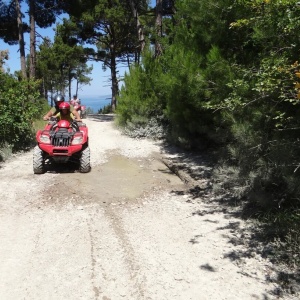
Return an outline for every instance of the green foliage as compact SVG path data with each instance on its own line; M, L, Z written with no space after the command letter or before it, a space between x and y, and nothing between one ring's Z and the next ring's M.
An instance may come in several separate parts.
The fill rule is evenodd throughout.
M0 20L1 18L0 27L0 38L4 40L7 43L11 44L15 44L17 43L18 35L18 31L17 24L16 20L17 16L15 5L9 5L3 1L0 1Z
M108 114L112 112L112 110L111 105L106 105L108 106L105 106L98 111L99 114Z
M189 138L195 146L207 142L217 144L223 143L226 140L227 136L223 129L226 124L220 117L220 112L214 108L229 92L229 88L224 87L224 82L230 81L231 75L231 71L229 65L222 57L218 48L213 46L205 57L185 48L181 49L175 45L166 50L165 57L167 57L168 65L171 66L166 76L172 79L166 80L167 98L167 103L166 114L169 118L176 135Z
M39 99L39 95L38 90L39 82L31 81L18 81L6 74L0 73L0 145L8 144L12 146L13 151L24 148L25 148L31 144L33 135L32 130L32 124L35 119L40 117L44 100Z
M89 107L87 107L86 111L86 115L93 114L96 112L92 111L94 110Z
M240 167L241 176L247 180L250 172L255 172L257 178L253 187L259 194L265 191L269 196L265 197L266 207L274 206L280 199L281 193L298 194L299 190L295 188L300 184L295 172L300 153L298 137L299 125L299 102L293 91L293 72L294 66L288 65L288 59L271 53L269 57L262 60L260 66L251 72L242 69L237 72L238 79L229 84L232 91L222 104L223 117L230 119L231 124L230 129L232 136L232 141L228 146L231 160ZM292 205L293 201L288 204Z
M160 80L161 66L159 62L152 59L152 53L149 51L144 57L142 66L137 65L131 66L128 74L125 74L123 88L122 86L118 100L117 113L119 116L118 120L121 126L126 126L126 124L134 122L137 125L144 126L151 117L161 115L166 103L166 91L162 90L163 85Z
M220 179L214 188L226 192L240 201L249 201L253 214L263 216L270 215L267 221L275 226L289 228L279 237L289 243L293 252L299 245L299 218L298 213L290 213L293 209L299 213L300 186L300 141L299 137L300 123L299 79L294 74L300 74L299 59L300 41L297 34L300 30L300 8L297 1L266 0L250 1L235 1L225 0L211 1L184 0L176 2L176 12L172 21L168 20L164 23L166 36L161 39L163 51L162 55L156 58L148 52L143 54L142 64L131 68L125 79L119 99L118 117L120 124L137 133L136 126L150 124L151 117L166 120L173 140L189 146L214 146L213 150L219 151L222 170L216 176ZM298 237L296 243L292 242L293 237Z
M82 46L70 45L64 42L62 37L60 34L61 30L61 26L58 25L54 43L52 43L46 39L40 46L40 50L37 54L38 59L37 70L38 77L43 79L44 88L51 93L58 91L64 93L67 86L69 90L69 98L71 98L71 85L73 80L76 79L76 90L82 85L90 84L91 78L87 77L92 72L92 67L88 68L86 64L87 59L84 55L84 51Z
M82 3L79 10L69 9L71 19L64 21L63 32L66 37L76 38L76 41L80 43L87 43L96 46L97 49L93 48L87 49L87 53L94 59L103 62L104 67L114 68L115 60L120 61L132 60L132 55L136 52L138 41L136 31L136 15L133 15L129 1L121 0L113 1L101 0ZM140 11L146 4L146 0L140 0L134 3L135 7Z

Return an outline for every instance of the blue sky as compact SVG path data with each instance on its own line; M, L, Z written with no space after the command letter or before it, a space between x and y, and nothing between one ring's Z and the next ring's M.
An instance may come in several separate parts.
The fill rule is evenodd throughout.
M92 81L90 85L80 87L78 94L80 98L95 96L105 96L111 94L110 75L110 70L108 69L104 72L102 69L102 62L89 62L88 65L93 65L93 70L91 75ZM5 61L4 68L11 73L13 73L18 70L20 70L20 61L19 56L18 45L14 45L12 46L5 43L0 38L0 50L9 50L9 60ZM53 39L54 35L54 29L52 28L43 29L37 27L36 30L39 35ZM123 76L127 68L125 67L118 67L119 76ZM25 38L27 45L29 45L29 35L26 33ZM156 0L151 0L151 6L154 6ZM41 38L37 38L37 44L42 42ZM27 55L29 52L28 48L25 49ZM72 94L76 93L72 90Z

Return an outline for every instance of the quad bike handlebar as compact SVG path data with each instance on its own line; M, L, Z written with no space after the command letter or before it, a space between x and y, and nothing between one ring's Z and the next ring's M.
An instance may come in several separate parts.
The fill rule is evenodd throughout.
M56 116L52 116L50 117L43 117L43 120L51 122L58 122L58 118ZM82 122L82 120L80 119L76 119L76 118L71 122Z

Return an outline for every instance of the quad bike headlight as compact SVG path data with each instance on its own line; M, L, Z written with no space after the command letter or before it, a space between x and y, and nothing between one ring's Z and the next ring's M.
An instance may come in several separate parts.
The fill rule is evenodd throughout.
M40 139L41 143L48 144L50 144L50 136L46 134L41 134Z
M83 138L83 137L82 133L76 133L73 138L72 143L71 141L71 145L77 145L82 144Z

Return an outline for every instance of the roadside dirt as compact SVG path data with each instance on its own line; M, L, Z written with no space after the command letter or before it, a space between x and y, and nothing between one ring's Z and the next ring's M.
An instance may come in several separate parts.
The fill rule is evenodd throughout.
M275 275L273 266L269 261L253 253L247 256L237 255L242 252L247 252L247 244L236 243L241 229L247 228L247 224L233 214L220 210L216 202L203 192L201 197L193 195L191 188L180 172L171 169L170 160L180 160L180 155L153 141L131 139L123 135L116 129L110 116L94 116L84 121L89 129L92 169L90 173L82 174L70 167L54 169L42 175L34 175L32 169L32 152L19 154L0 166L0 188L1 192L0 211L0 299L95 299L99 300L136 299L170 300L183 299L203 300L210 299L279 299L278 286L270 278ZM196 179L203 191L208 183L204 177ZM284 295L280 299L298 299L290 295Z

